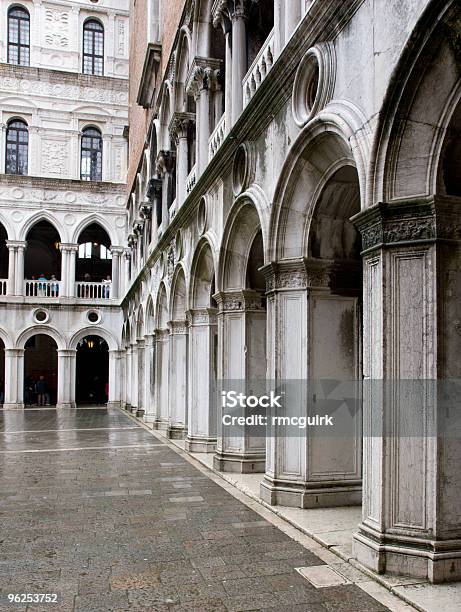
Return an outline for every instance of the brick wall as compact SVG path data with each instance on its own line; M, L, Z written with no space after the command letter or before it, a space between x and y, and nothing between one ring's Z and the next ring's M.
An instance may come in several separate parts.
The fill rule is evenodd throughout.
M135 179L143 149L147 130L149 126L151 111L147 111L136 103L136 99L145 56L147 40L147 12L148 0L131 0L130 11L130 61L129 112L129 160L127 180L127 189L129 194ZM186 0L163 0L163 22L161 26L162 33L162 78L167 66L184 6Z

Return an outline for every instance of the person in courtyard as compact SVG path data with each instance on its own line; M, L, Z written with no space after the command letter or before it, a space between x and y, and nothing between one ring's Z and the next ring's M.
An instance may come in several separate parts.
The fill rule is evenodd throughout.
M31 406L35 403L36 385L35 379L30 375L26 377L24 388L24 402L26 406Z
M38 406L45 406L48 399L48 404L49 406L49 401L48 386L43 375L42 374L36 384L37 402Z

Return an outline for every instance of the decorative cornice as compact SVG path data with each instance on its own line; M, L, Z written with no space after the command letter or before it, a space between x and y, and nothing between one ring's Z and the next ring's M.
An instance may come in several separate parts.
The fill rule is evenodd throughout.
M161 52L162 48L160 44L148 43L147 45L145 58L136 101L139 105L145 108L149 108L155 96L155 92L159 67L161 62Z

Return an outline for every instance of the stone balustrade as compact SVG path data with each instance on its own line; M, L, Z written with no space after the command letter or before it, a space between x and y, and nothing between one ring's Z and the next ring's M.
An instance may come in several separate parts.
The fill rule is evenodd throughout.
M248 104L263 81L271 69L274 61L274 32L273 29L249 69L242 82L244 107Z
M226 117L224 113L219 121L216 126L210 137L209 142L209 162L213 158L216 153L224 140L226 132Z

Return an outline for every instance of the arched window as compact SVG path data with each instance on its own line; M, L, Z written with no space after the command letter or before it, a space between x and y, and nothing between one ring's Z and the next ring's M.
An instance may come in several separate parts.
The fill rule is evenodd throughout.
M11 7L8 12L8 54L7 61L12 64L26 66L30 65L30 17L28 11L22 7Z
M92 19L85 21L83 28L83 73L86 74L103 76L104 51L104 29L102 25L99 21Z
M21 120L13 120L9 122L6 133L6 155L5 172L8 174L23 175L27 175L28 171L28 128L26 123Z
M89 127L84 129L82 133L81 150L81 173L80 171L81 180L90 181L102 181L102 137L100 132L97 128Z

